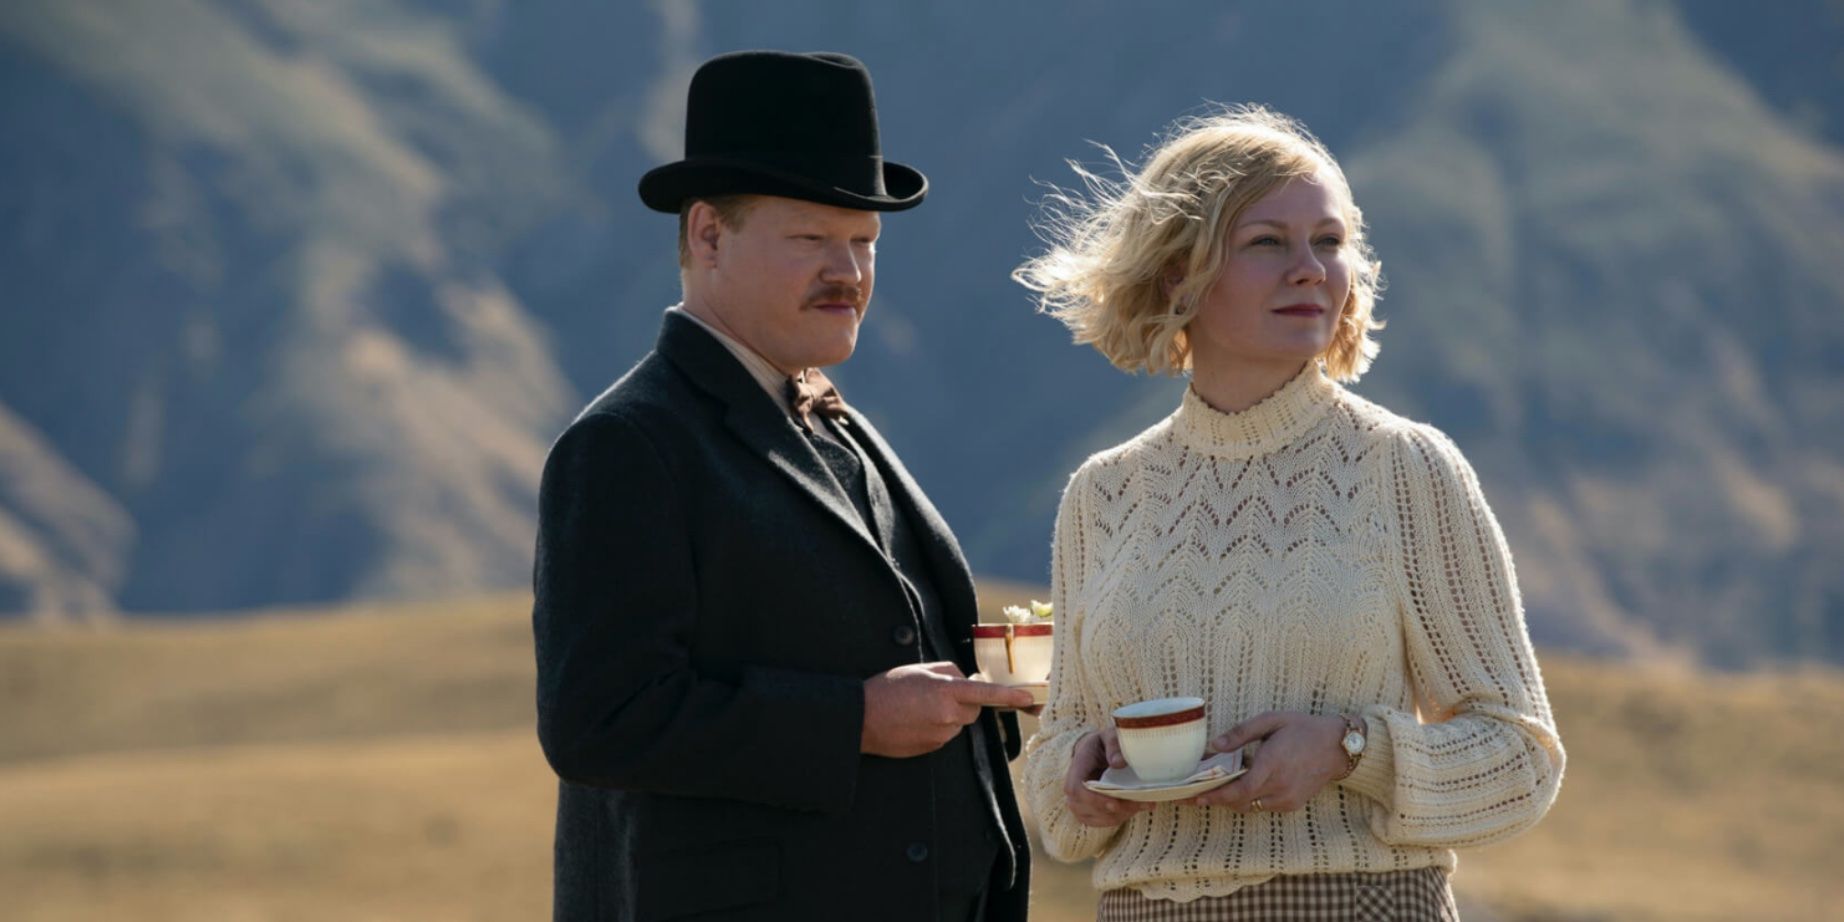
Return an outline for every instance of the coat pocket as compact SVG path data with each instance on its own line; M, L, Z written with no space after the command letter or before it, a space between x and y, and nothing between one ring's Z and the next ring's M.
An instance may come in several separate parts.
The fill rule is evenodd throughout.
M637 856L635 864L636 884L636 911L639 922L661 922L690 915L751 906L777 898L781 885L781 851L778 842L767 837L723 842Z

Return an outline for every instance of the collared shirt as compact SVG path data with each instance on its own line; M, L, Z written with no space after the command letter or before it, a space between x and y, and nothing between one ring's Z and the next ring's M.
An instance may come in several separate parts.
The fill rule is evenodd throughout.
M790 377L748 346L734 339L689 311L680 303L669 307L667 312L681 315L692 321L708 332L732 354L764 389L779 408L792 417L792 408L789 403L786 387Z

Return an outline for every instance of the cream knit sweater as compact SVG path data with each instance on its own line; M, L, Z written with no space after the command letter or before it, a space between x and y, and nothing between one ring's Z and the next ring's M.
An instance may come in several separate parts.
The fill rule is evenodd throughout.
M1277 393L1242 413L1219 413L1189 390L1176 413L1122 445L1095 455L1077 470L1064 493L1056 524L1052 579L1057 624L1055 663L1041 729L1028 744L1023 784L1049 854L1064 861L1100 856L1092 875L1098 890L1132 887L1148 897L1180 900L1226 894L1280 874L1377 872L1456 864L1452 848L1500 841L1536 823L1557 796L1565 759L1528 638L1507 546L1470 467L1447 437L1347 392L1311 365ZM1212 736L1266 710L1362 714L1368 728L1368 749L1354 775L1328 787L1299 811L1279 815L1163 804L1112 829L1083 826L1068 812L1061 789L1074 745L1084 733L1110 725L1110 711L1123 703L1163 696L1199 696L1207 702Z

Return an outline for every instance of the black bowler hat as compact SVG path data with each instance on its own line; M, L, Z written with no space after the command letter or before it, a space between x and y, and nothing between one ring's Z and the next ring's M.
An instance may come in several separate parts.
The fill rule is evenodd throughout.
M639 182L642 201L656 211L677 213L687 198L746 193L788 197L859 210L898 211L918 205L927 192L927 180L917 169L882 159L871 79L863 63L846 54L748 51L719 55L702 64L691 80L686 118L685 159L650 170Z

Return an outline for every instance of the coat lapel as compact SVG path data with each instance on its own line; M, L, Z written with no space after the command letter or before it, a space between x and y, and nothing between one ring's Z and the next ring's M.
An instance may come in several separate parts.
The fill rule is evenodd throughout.
M954 536L944 520L876 429L857 410L848 408L847 413L866 453L881 472L894 502L917 528L916 538L925 553L939 593L947 608L944 614L956 624L970 624L977 620L977 599L969 568Z
M728 349L692 320L668 312L655 350L679 368L694 384L726 405L725 424L749 447L820 506L825 513L858 535L873 552L883 556L864 522L818 454L782 408L778 406Z

